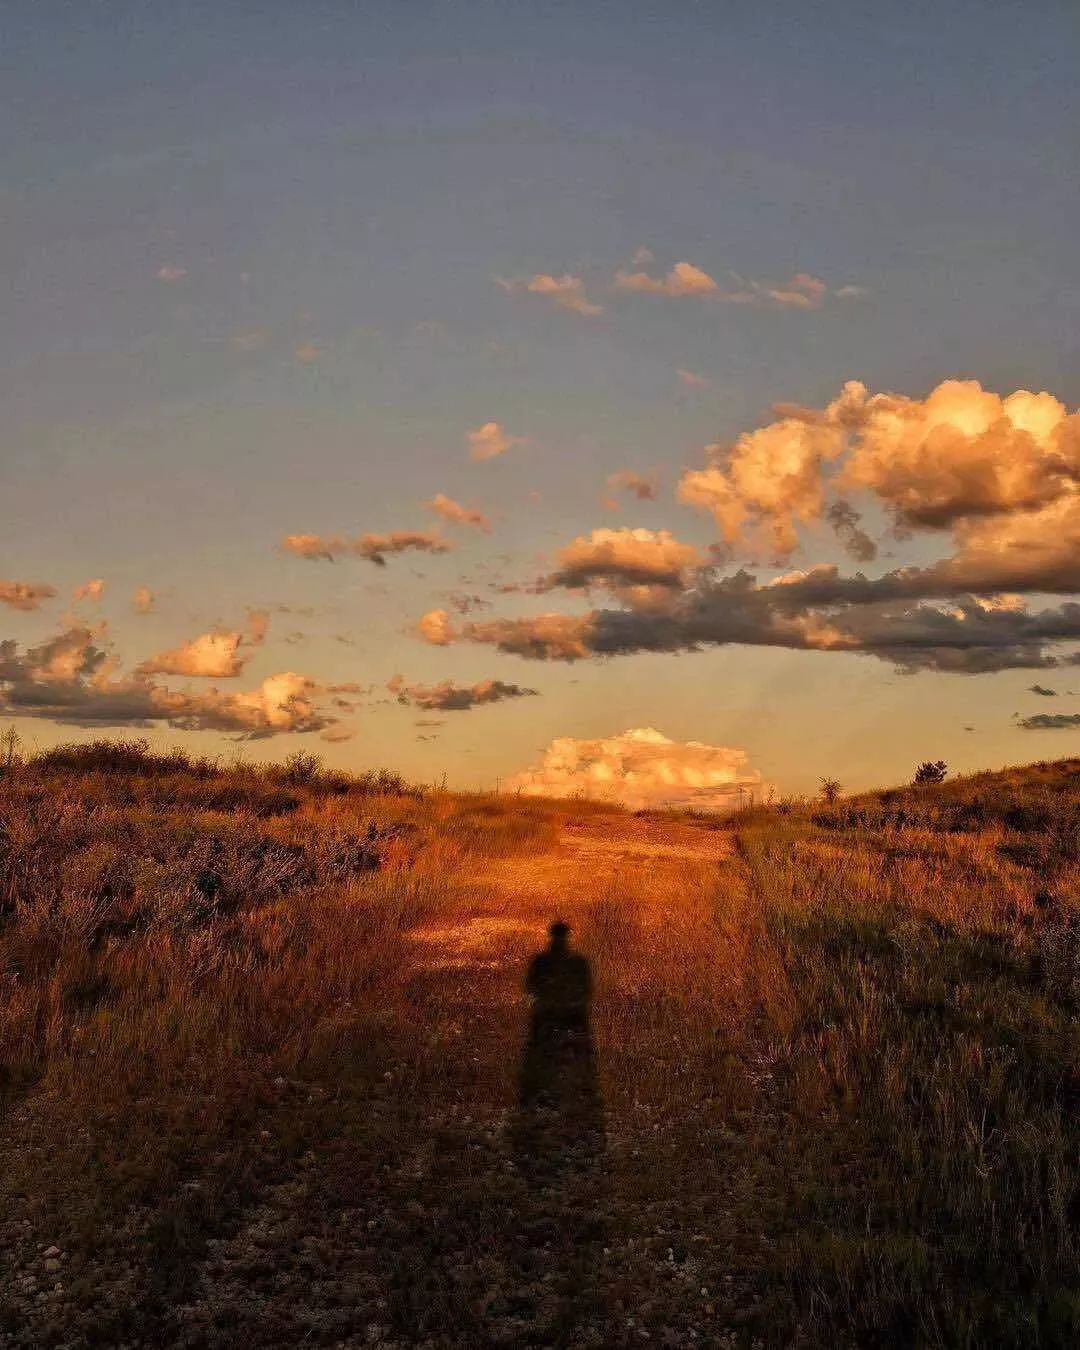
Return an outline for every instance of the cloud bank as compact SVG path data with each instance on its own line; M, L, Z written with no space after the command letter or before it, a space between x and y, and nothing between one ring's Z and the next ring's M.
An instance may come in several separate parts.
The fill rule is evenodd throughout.
M154 681L145 669L126 676L117 674L117 662L105 645L101 632L77 624L36 647L20 650L13 640L0 641L0 713L45 718L64 724L87 727L168 725L182 730L213 730L235 733L246 738L262 738L281 733L323 731L338 720L319 711L313 700L318 688L309 677L293 672L274 673L249 692L225 693L213 688L204 691L172 690Z

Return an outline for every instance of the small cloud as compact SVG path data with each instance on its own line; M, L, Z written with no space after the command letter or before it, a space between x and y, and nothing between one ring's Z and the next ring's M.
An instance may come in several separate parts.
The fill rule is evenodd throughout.
M684 386L692 388L702 388L711 386L711 382L708 378L689 370L680 368L675 371L679 379Z
M157 278L162 281L168 283L173 283L182 280L187 274L187 269L181 266L174 264L165 264L160 267L157 272Z
M1059 730L1080 728L1080 713L1072 714L1036 714L1019 720L1017 726L1026 730Z
M585 316L594 316L603 312L603 307L588 300L582 278L565 272L560 276L537 274L527 281L496 278L497 284L508 293L523 292L540 296L551 301L556 307Z
M295 556L310 560L336 561L340 556L355 556L384 567L388 555L414 550L438 553L449 551L450 545L438 532L430 531L400 530L387 533L366 533L351 539L335 535L300 534L288 535L282 540L282 548Z
M318 361L323 354L323 349L313 342L308 341L298 346L294 353L296 360L302 364L312 364Z
M138 586L133 594L132 603L133 608L137 614L146 615L153 611L156 601L156 597L153 591L145 586Z
M139 674L157 674L212 678L234 678L240 675L256 648L264 641L269 621L264 610L249 610L247 631L216 629L201 635L175 649L163 652L141 664Z
M865 298L869 293L868 288L859 285L849 284L845 284L834 291L835 296L840 299L858 299Z
M438 608L427 612L417 621L416 628L417 634L428 643L438 646L447 646L456 640L456 633L450 615L445 609Z
M476 508L468 508L440 492L426 502L427 507L442 519L449 523L471 526L487 532L491 532L491 520Z
M606 482L607 494L601 498L601 504L610 510L619 510L619 504L615 496L617 492L625 491L641 501L654 500L657 494L656 476L645 476L633 470L622 469L608 475Z
M718 290L717 282L707 273L686 261L676 262L665 276L657 278L643 271L631 272L617 271L614 284L616 289L635 292L677 297L710 295Z
M470 458L476 461L482 461L500 456L511 448L524 444L524 439L508 434L503 425L495 421L489 421L468 432L467 437Z
M74 589L73 597L76 602L80 601L99 602L103 595L105 588L105 581L101 578L94 578L79 585Z
M0 580L0 603L21 611L36 610L43 601L55 597L57 593L54 587L41 583L32 583L10 580Z
M778 287L763 286L760 291L765 297L781 307L807 309L811 309L819 307L827 292L826 282L815 276L804 272L798 272L788 282Z
M466 711L478 706L520 697L535 696L538 691L495 679L482 680L471 686L456 685L448 680L436 685L407 685L401 675L395 675L387 684L387 689L396 696L399 703L433 711Z
M648 247L642 246L637 249L633 255L631 261L634 266L643 266L653 262L655 259L655 255Z

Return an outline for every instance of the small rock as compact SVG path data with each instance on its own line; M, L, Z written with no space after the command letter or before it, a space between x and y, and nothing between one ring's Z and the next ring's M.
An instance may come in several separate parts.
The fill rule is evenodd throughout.
M50 1245L42 1254L44 1258L53 1258L61 1256L61 1249L54 1245Z

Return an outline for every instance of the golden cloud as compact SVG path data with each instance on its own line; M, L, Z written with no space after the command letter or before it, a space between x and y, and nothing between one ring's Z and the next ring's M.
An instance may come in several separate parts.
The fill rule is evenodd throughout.
M677 743L652 728L636 728L613 737L592 739L560 738L550 742L539 764L507 780L507 791L562 798L579 796L611 801L632 809L678 807L727 812L764 793L761 774L747 769L747 753L740 749L693 741Z

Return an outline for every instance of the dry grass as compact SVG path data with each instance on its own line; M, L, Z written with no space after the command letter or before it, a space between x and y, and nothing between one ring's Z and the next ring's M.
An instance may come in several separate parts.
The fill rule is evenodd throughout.
M352 782L298 762L274 772L155 758L130 747L113 759L104 748L11 767L0 779L0 1091L4 1108L0 1235L9 1266L0 1283L0 1345L631 1345L647 1339L675 1345L1067 1345L1080 1329L1077 1289L1076 856L1069 844L1076 778L1066 770L872 801L746 815L734 830L674 817L634 818L585 804L414 792L387 774ZM595 1031L606 1120L606 1150L538 1187L515 1143L515 1072L524 1032L520 974L556 913L568 918L596 973ZM41 1248L61 1247L60 1269L45 1273Z

